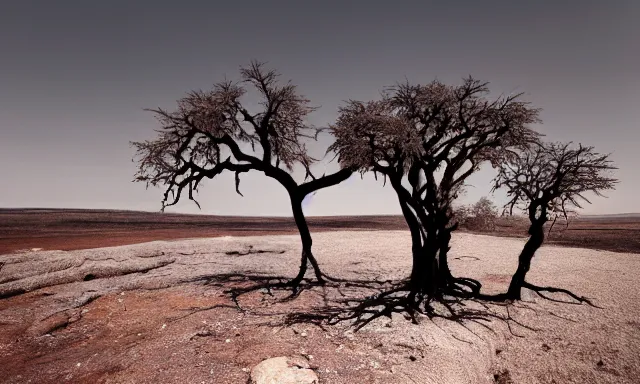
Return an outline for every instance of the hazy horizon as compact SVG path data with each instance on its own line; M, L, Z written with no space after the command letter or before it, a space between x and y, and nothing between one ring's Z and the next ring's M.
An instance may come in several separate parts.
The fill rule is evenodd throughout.
M208 213L202 211L192 212L186 212L168 211L162 212L159 210L142 210L120 209L96 208L85 208L81 207L71 208L32 207L9 207L11 208L0 207L0 212L13 210L20 211L36 210L43 211L51 210L70 211L78 210L79 211L94 211L117 212L148 213L153 213L183 215L194 215L236 217L262 217L285 218L291 218L292 214L271 215L267 216L230 214L219 215ZM306 214L305 217L351 217L355 216L362 217L389 216L403 217L401 213L378 214L373 213L371 214L345 215L345 214L328 215L314 214ZM640 212L623 212L625 213L602 214L580 214L579 217L640 217ZM526 218L525 213L514 212L514 216L519 216Z
M505 1L431 3L422 1L385 3L343 2L302 3L281 1L228 4L197 2L129 2L118 0L98 4L65 0L57 2L25 1L6 4L0 17L0 50L4 59L0 63L0 163L0 208L71 208L158 211L162 192L131 181L136 168L129 141L153 139L157 126L153 115L142 109L157 107L174 108L176 100L192 89L206 89L223 78L237 79L239 67L256 58L282 73L282 80L292 79L319 109L310 120L319 127L332 122L343 99L375 99L382 88L406 79L424 84L436 78L453 85L469 74L489 82L493 93L525 92L525 98L542 109L543 124L535 127L549 139L595 145L597 152L612 153L620 182L616 190L607 193L608 198L596 198L580 212L585 215L640 213L638 170L640 136L638 107L640 99L639 3L634 1L517 3ZM189 200L167 210L171 212L247 216L290 216L289 196L277 182L257 173L242 175L240 188L245 197L236 195L232 173L206 181L198 196L202 212ZM368 173L362 181L359 174L337 186L319 192L304 205L308 216L354 215L401 215L394 191ZM493 171L486 167L469 179L471 185L459 203L471 203L486 195L499 204L504 196L488 194ZM325 135L310 150L321 157L331 140ZM338 165L321 162L316 168L319 174L336 170Z

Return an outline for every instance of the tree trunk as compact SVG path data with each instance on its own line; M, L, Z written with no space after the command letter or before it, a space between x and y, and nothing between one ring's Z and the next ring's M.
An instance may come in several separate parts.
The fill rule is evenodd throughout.
M338 184L350 177L353 172L351 169L343 169L333 174L314 179L311 181L298 185L290 174L276 166L271 165L269 160L265 160L262 168L265 175L275 179L286 189L289 194L291 203L293 216L301 238L302 246L301 262L298 275L288 283L294 287L298 286L304 277L307 270L307 263L310 262L319 283L325 283L323 275L316 260L311 251L312 243L311 235L302 208L302 203L305 196L318 190Z
M413 298L417 295L432 296L436 293L439 284L438 279L438 263L436 256L438 251L437 247L428 244L428 245L421 247L417 252L413 251L413 263L410 281L410 294Z
M512 278L506 295L508 299L515 300L521 299L521 289L525 281L526 275L530 268L532 258L534 257L535 253L541 246L544 240L544 220L532 222L529 231L530 237L524 247L519 257L518 267Z
M313 269L318 282L323 283L325 282L322 276L322 273L316 260L312 253L312 239L308 225L302 209L302 203L303 197L298 196L295 194L290 194L293 216L300 235L302 246L301 262L298 275L289 283L295 287L299 285L306 274L307 268L307 262L311 263Z
M441 233L439 241L439 256L438 254L439 267L438 269L440 281L445 285L452 284L454 280L453 276L450 270L448 262L448 252L450 249L451 231L447 229L441 229L440 231Z
M415 301L415 296L430 294L435 286L432 281L435 277L435 268L434 263L435 259L435 255L430 256L428 251L423 243L422 227L416 215L409 207L408 203L401 198L399 193L398 196L403 215L410 231L412 242L412 269L410 277L409 286L410 293L409 296L410 301ZM396 187L398 186L392 182L392 184Z
M408 287L410 292L408 298L411 305L418 305L425 297L430 298L437 294L441 283L439 280L439 266L437 257L439 250L439 243L437 239L437 231L434 230L435 224L428 228L424 226L430 224L420 221L418 213L411 209L409 203L404 196L400 178L390 178L390 181L397 193L403 215L410 230L412 241L412 269Z

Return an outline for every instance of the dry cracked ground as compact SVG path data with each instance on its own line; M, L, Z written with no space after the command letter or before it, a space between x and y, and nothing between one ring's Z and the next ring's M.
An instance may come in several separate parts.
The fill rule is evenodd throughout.
M356 333L347 323L322 327L309 323L287 324L287 314L298 312L312 313L344 297L370 295L376 284L360 287L345 283L307 289L294 299L286 300L288 291L260 289L240 296L235 303L227 290L255 285L267 277L295 276L300 252L298 236L229 237L152 243L75 251L29 251L0 256L0 383L247 383L251 368L268 357L284 356L305 359L323 383L640 383L640 311L638 281L639 255L573 248L543 247L535 258L529 280L535 284L559 286L591 298L596 307L551 301L526 291L525 301L507 306L493 305L482 309L493 315L489 320L457 322L441 319L420 318L417 326L399 315L377 319ZM410 267L410 240L406 231L353 232L320 232L314 235L314 252L328 274L348 280L383 280L404 278ZM461 233L454 237L451 257L454 274L481 279L487 292L504 291L524 240Z

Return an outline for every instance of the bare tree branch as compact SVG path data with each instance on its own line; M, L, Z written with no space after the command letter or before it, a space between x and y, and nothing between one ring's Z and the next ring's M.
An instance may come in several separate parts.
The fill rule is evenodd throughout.
M591 203L585 196L588 191L602 197L602 192L613 189L617 183L616 179L611 176L611 172L616 169L609 159L609 155L605 155L595 152L593 147L587 147L580 145L574 146L570 143L541 143L504 162L498 169L499 173L494 180L493 190L503 189L509 198L507 205L511 208L518 207L528 212L532 220L542 219L541 214L542 210L553 215L560 215L567 219L571 207L581 208L581 202Z
M540 294L540 290L567 292L566 290L545 287L536 289L525 280L535 254L545 241L544 226L553 215L553 221L548 231L549 235L558 217L563 216L568 223L568 215L571 207L580 208L583 201L590 203L584 194L590 192L602 197L602 192L613 189L618 181L610 175L615 168L607 155L596 153L593 147L575 146L570 143L540 143L502 163L492 189L504 189L509 199L506 205L512 214L514 208L518 207L527 213L531 223L528 232L530 236L518 257L518 267L511 280L508 291L503 297L510 299L520 299L522 287L528 287Z
M344 167L354 167L361 172L372 171L388 177L397 194L412 234L414 265L411 279L414 289L411 294L432 296L439 289L460 291L460 284L475 291L480 286L469 279L453 279L446 261L451 233L458 227L452 219L453 214L452 203L463 190L466 181L484 162L496 166L537 142L540 135L531 129L530 125L538 122L539 110L520 100L520 94L488 100L488 84L469 77L460 86L451 86L435 81L426 85L401 83L386 90L380 100L365 102L349 100L340 110L337 122L329 128L337 139L330 148L337 153L340 164Z
M311 169L316 160L309 156L304 140L317 138L319 130L307 123L307 117L315 109L306 98L299 94L295 85L290 82L283 83L279 81L280 75L274 70L266 70L264 63L254 61L240 70L241 82L225 81L218 83L209 91L192 91L178 101L175 110L151 109L160 124L155 140L131 143L136 149L138 168L134 181L145 182L147 186L164 187L162 209L177 204L183 195L183 190L187 188L188 198L201 207L194 197L204 178L212 179L224 172L233 172L235 177L235 188L240 197L240 173L256 171L276 180L285 187L290 197L294 216L303 241L303 254L300 272L293 285L299 284L306 270L307 261L311 262L318 280L322 281L322 274L311 252L311 237L301 206L304 197L308 194L344 181L351 175L352 169L347 167L331 175L315 178ZM249 89L256 90L260 98L258 111L251 111L243 104L243 97ZM293 179L292 171L295 164L304 167L306 183L299 184ZM262 151L261 156L255 153L256 146ZM252 146L250 152L243 149L246 145Z

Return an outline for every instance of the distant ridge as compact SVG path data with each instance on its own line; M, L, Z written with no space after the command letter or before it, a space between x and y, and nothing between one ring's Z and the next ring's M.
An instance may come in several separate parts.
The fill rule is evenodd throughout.
M177 216L209 217L216 218L236 218L240 219L244 218L253 219L289 219L293 215L265 216L233 215L223 215L208 213L192 213L170 212L162 212L158 209L153 211L122 209L88 208L57 208L35 207L10 207L6 208L0 207L0 214L15 213L95 213L106 213L129 214L152 215ZM306 218L352 218L356 217L369 218L402 218L403 216L399 214L372 214L350 215L315 215L307 214Z
M595 219L602 218L640 218L640 213L621 213L619 214L612 214L590 215L580 215L580 217L587 218L591 218Z
M171 215L225 217L250 218L284 218L291 217L286 215L278 216L254 216L232 215L220 215L204 213L190 213L168 212L161 213L160 210L150 211L145 211L122 209L103 209L81 208L57 208L35 207L9 208L0 207L0 213L18 212L29 213L27 212L40 213L52 212L83 213L119 213ZM595 219L636 218L640 219L640 212L635 213L628 213L606 214L588 215L578 214L579 218ZM361 215L307 215L307 217L333 217L337 218L346 217L366 217L370 218L383 217L403 217L398 214L363 214Z

